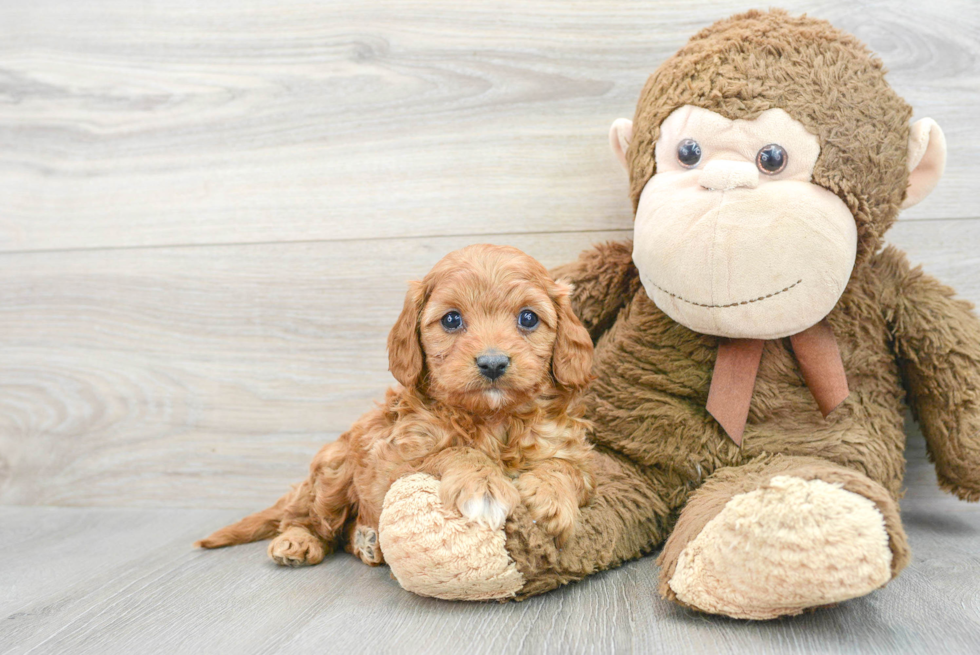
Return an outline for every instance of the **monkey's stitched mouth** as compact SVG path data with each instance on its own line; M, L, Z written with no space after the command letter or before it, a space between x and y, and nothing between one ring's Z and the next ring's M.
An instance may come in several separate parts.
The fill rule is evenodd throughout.
M649 283L659 290L676 299L695 306L706 308L727 308L755 303L777 296L794 288L802 282L802 278L792 284L780 290L755 298L721 305L700 303L686 299L663 288L652 282Z

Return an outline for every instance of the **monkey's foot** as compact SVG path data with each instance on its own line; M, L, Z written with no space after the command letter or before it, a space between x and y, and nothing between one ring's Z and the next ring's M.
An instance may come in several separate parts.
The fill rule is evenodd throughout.
M676 556L676 566L667 583L672 593L681 603L705 612L750 619L769 619L862 596L884 585L892 578L892 553L884 517L872 500L822 480L781 475L754 490L732 496L724 506ZM666 546L664 556L671 557Z
M452 600L488 600L512 598L524 586L524 579L506 550L504 530L467 520L455 508L443 506L439 498L439 481L427 474L415 474L398 479L387 492L379 524L379 540L393 575L404 589L420 595Z

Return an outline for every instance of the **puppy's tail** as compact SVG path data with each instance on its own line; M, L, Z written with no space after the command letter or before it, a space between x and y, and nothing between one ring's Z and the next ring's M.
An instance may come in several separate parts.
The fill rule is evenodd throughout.
M279 525L284 516L285 505L291 494L286 494L271 507L252 514L231 525L221 528L206 538L195 542L194 547L210 549L253 542L273 537L277 534Z

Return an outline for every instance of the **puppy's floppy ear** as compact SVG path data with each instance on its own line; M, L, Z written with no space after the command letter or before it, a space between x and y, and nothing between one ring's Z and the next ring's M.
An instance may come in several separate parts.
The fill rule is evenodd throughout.
M389 369L397 381L407 388L415 387L423 371L424 359L420 338L420 317L425 300L425 286L422 282L412 281L409 285L402 312L388 335Z
M563 387L582 390L591 380L593 346L590 335L573 311L570 300L570 286L558 281L553 292L553 297L557 310L557 332L552 359L552 374L556 382Z

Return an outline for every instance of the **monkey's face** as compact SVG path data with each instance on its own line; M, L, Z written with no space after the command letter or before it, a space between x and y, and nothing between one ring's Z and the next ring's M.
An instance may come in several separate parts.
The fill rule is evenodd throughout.
M810 181L820 150L819 139L781 109L769 109L753 120L731 120L702 108L682 106L663 121L655 148L656 173L642 190L636 214L633 258L647 294L666 315L696 332L727 337L778 338L797 333L817 323L831 311L845 289L855 263L858 239L855 219L840 197Z

